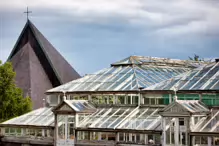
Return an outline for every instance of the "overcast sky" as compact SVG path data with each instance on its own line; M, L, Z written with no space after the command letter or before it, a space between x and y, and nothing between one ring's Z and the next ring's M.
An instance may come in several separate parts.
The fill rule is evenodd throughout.
M75 69L82 75L94 72L100 69L107 67L112 63L132 55L150 56L159 57L186 59L190 56L197 54L204 58L219 57L219 0L0 0L0 60L6 60L14 45L26 22L26 15L23 13L28 5L32 13L30 19L34 24Z

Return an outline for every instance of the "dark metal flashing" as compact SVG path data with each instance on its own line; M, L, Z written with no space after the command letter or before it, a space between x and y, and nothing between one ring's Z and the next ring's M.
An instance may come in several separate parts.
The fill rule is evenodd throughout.
M149 130L144 130L128 129L121 129L105 128L77 128L74 130L79 131L86 131L101 132L120 132L135 133L140 133L155 134L161 134L162 132L163 131Z
M98 95L103 94L138 94L139 92L139 90L135 90L129 91L131 90L124 91L124 90L122 91L77 91L69 92L65 92L65 95L76 94L87 94L85 95L90 94L100 94ZM60 91L61 92L46 92L45 94L49 95L50 94L64 94L64 93Z
M32 129L30 128L39 129L54 129L54 126L44 126L30 125L23 125L9 124L0 124L0 127L4 127L17 128L28 128Z
M191 94L189 93L194 94L201 93L199 94L204 93L219 93L219 90L179 90L178 89L177 94L180 93L186 93ZM174 94L174 91L172 90L142 90L141 93L150 93L165 94Z
M219 132L191 132L190 135L195 136L218 136L219 134Z
M138 93L144 94L148 93L159 94L174 94L174 91L170 90L130 90L132 91L128 90L127 91L123 90L124 91L79 91L65 92L66 95L73 94L140 94ZM176 92L178 93L176 94L182 94L180 93L187 94L185 93L192 94L212 94L217 93L215 94L219 93L219 90L180 90ZM64 93L60 91L58 92L46 92L45 94L49 95L50 94L62 94Z
M30 137L20 136L17 137L13 136L5 136L1 138L0 141L2 141L3 146L5 145L10 146L20 146L24 144L30 145L41 146L52 146L54 142L54 138L50 137L45 137L42 139L38 139L36 138L34 139Z

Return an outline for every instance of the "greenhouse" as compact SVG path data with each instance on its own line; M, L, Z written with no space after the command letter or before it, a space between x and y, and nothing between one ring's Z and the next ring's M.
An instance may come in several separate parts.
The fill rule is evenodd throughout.
M133 145L154 145L173 146L177 145L186 146L200 145L205 146L219 146L219 90L218 86L219 76L219 62L213 62L209 63L150 57L132 56L112 64L109 68L103 69L93 74L89 74L81 78L51 89L46 92L47 96L45 107L33 111L0 124L1 134L1 141L5 143L10 141L17 145L54 145L56 146L91 145L95 146L100 145L110 146L115 145Z

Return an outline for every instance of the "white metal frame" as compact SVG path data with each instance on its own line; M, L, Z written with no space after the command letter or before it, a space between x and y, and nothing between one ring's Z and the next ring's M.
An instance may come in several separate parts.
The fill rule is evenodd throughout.
M157 111L160 109L157 109L155 110L148 116L136 127L136 129L140 128L144 123L146 121L152 116L157 113ZM146 129L148 127L143 128Z
M110 116L103 121L98 127L99 128L105 123L113 116L119 112L121 108L118 109Z
M137 107L132 111L124 118L116 125L114 127L115 130L118 126L123 126L124 125L128 122L129 118L131 118L136 115L139 111L139 106Z
M112 108L111 108L105 112L101 117L92 123L89 127L95 127L95 125L105 118L112 110Z
M197 85L208 73L216 67L219 63L217 63L205 73L195 84L192 84L194 85L189 88L191 89Z
M219 111L217 111L217 113L213 116L212 117L200 130L201 131L203 131L206 127L215 117L219 115Z
M140 114L137 118L132 120L133 121L130 121L129 125L126 127L130 127L130 125L132 125L135 121L136 123L136 120L143 116L149 109L148 107L146 110L145 108L145 111ZM121 128L129 121L127 121L123 123L117 128Z
M120 118L127 113L130 109L129 107L128 109L127 109L118 117L106 127L108 128L112 127L110 126L112 125Z
M104 111L105 111L105 108L104 108L100 110L97 110L97 111L86 118L83 119L85 120L83 120L79 123L78 127L82 127L81 126L83 127L83 125L87 125L87 123L91 121L92 119L93 121L92 117L96 117L94 116L98 115Z

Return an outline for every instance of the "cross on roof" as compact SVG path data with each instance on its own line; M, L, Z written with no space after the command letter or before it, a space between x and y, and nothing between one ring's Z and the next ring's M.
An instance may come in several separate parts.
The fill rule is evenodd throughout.
M27 14L27 21L29 18L28 19L29 13L32 13L32 11L29 11L28 8L27 6L27 11L23 12Z

